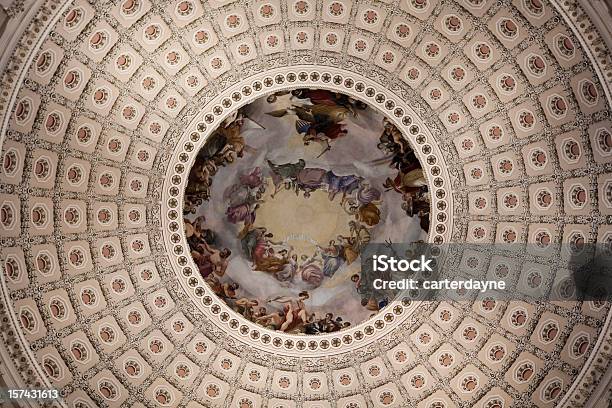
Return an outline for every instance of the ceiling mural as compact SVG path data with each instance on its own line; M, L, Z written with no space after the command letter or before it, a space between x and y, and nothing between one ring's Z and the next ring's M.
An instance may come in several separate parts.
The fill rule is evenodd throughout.
M458 242L471 249L443 259L445 269L468 276L513 276L517 289L524 281L533 289L550 293L566 273L568 257L562 250L593 244L608 251L612 241L612 125L610 114L612 71L607 28L593 14L591 2L571 0L100 0L28 0L1 3L0 162L0 370L2 387L58 390L57 407L285 407L322 408L409 407L414 408L603 407L612 399L612 338L610 302L595 300L496 300L458 293L451 298L423 300L410 294L394 297L369 293L360 273L361 252L366 242L425 242L437 247ZM484 244L538 245L549 255L493 253ZM51 401L9 399L2 395L1 406L49 406Z
M422 168L411 146L398 129L382 115L366 104L345 95L325 90L300 88L290 91L279 91L240 108L214 131L200 150L191 171L185 193L186 233L191 252L199 271L216 295L249 320L276 330L312 334L337 331L365 319L391 300L369 296L365 283L361 288L360 251L368 242L408 242L426 239L429 228L429 192Z

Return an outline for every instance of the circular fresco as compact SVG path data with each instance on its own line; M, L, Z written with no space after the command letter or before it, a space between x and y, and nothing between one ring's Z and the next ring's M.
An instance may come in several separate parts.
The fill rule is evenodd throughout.
M430 197L428 185L420 163L410 145L398 129L377 110L344 94L318 89L296 89L272 94L246 105L224 121L210 136L200 151L190 173L185 193L184 222L192 257L210 288L231 308L249 320L265 327L290 333L316 334L334 332L366 320L391 301L389 297L373 297L362 283L360 253L369 242L413 242L426 240L429 227Z

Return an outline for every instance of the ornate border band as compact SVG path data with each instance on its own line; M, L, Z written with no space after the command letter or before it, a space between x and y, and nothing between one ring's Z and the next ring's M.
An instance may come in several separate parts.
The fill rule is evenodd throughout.
M256 75L228 89L209 103L193 121L182 136L169 164L162 195L162 212L164 240L169 250L169 257L183 287L199 308L217 325L223 328L239 341L251 343L256 340L262 348L275 353L313 357L346 352L365 345L387 333L403 321L414 307L414 303L399 304L395 301L373 318L348 330L337 333L314 336L290 335L269 330L256 325L234 312L211 291L198 274L194 261L190 258L182 221L183 192L186 186L188 174L198 152L209 136L230 113L256 99L276 91L301 87L312 87L340 91L367 103L387 116L402 132L412 145L424 168L432 196L431 224L429 241L437 245L449 242L451 231L453 208L449 177L443 156L423 123L405 102L373 81L347 71L331 67L293 66Z

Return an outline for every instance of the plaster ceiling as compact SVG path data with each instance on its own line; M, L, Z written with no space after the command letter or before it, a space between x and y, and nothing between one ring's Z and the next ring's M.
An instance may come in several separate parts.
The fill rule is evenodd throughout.
M197 274L186 243L182 213L187 173L210 133L239 107L276 91L304 87L338 90L368 103L388 116L415 148L432 189L430 243L612 243L612 123L610 119L610 68L606 46L577 3L533 0L267 1L47 1L32 6L4 69L0 98L2 154L0 181L0 230L3 264L1 322L3 381L10 385L58 388L70 407L121 406L343 407L440 407L583 406L609 366L611 339L609 302L490 302L476 297L434 302L399 301L362 325L340 333L302 338L256 327L225 307ZM524 257L516 276L526 280L533 268L544 271L539 284L544 289L552 288L564 258L555 244L550 257ZM466 253L449 264L458 270L495 271L508 260Z

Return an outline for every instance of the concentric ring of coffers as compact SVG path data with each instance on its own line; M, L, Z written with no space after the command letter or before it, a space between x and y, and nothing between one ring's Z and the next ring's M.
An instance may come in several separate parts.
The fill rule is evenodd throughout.
M595 348L610 343L604 336L608 305L588 304L535 306L517 303L507 305L474 302L467 310L450 303L434 305L414 318L402 336L380 338L380 349L324 362L306 359L301 371L295 372L290 359L274 365L255 349L220 348L210 339L224 336L215 326L195 326L194 312L179 301L180 286L164 284L171 270L158 256L166 247L145 225L154 225L160 210L155 207L172 143L172 134L186 125L182 121L231 82L258 70L257 60L272 64L322 63L321 57L357 72L384 78L399 96L411 100L443 152L455 180L451 191L456 203L454 238L472 241L564 242L607 242L612 234L605 218L610 212L610 128L607 84L597 79L601 68L587 59L581 46L597 40L576 36L590 25L570 27L564 20L567 10L547 2L530 0L501 3L477 0L452 2L421 0L401 2L395 14L381 5L329 1L319 10L309 1L241 5L178 0L161 9L144 0L128 0L109 6L76 1L75 6L49 2L30 27L42 34L57 13L54 35L46 36L30 63L26 58L36 41L22 40L11 64L12 73L4 73L2 111L11 115L3 144L1 225L4 237L3 340L32 367L10 373L22 383L41 381L67 391L66 403L79 406L145 401L168 405L189 400L220 405L230 393L232 404L279 406L292 405L284 396L295 391L304 397L304 406L323 406L331 398L340 406L401 405L403 396L412 392L424 407L457 406L461 401L493 407L514 405L528 389L535 404L553 404L567 397L582 404L579 380L588 355L607 361ZM503 388L489 384L488 374L503 370ZM437 378L448 378L454 391L434 389ZM552 355L558 364L551 368L543 362ZM477 357L467 362L462 356L472 350ZM98 363L102 358L114 361L104 369ZM139 387L139 393L128 394L127 385ZM27 75L23 86L15 73ZM474 31L485 20L487 30ZM76 321L90 318L90 327ZM27 341L12 337L17 330ZM381 34L376 46L371 35ZM424 22L434 29L424 33ZM84 382L73 382L85 372ZM519 217L529 214L529 224Z

